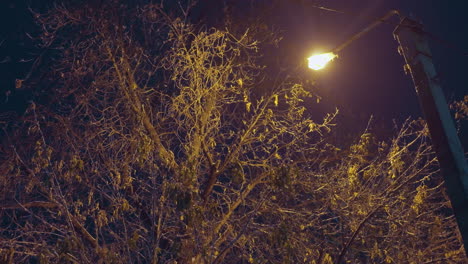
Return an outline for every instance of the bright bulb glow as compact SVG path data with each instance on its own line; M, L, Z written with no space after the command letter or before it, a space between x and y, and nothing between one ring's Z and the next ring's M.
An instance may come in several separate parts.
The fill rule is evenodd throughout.
M337 55L331 52L327 53L319 54L318 55L314 55L308 58L308 67L314 70L319 70L325 67L327 63L337 57Z

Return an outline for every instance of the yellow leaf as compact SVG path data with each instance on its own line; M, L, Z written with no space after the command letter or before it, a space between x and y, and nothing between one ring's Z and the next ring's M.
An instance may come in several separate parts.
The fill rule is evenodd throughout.
M247 102L246 105L246 109L249 113L250 111L251 103L249 102Z
M324 259L323 263L330 264L334 263L333 262L333 260L331 256L327 253L325 253Z

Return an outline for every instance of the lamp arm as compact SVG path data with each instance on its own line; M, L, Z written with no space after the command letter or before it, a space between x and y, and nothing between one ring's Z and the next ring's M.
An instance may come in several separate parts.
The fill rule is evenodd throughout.
M367 33L374 28L387 20L391 17L397 14L400 18L400 12L397 10L391 10L383 16L379 18L372 23L368 26L356 34L351 37L346 41L342 44L334 49L333 50L332 52L336 54L342 50L344 48Z

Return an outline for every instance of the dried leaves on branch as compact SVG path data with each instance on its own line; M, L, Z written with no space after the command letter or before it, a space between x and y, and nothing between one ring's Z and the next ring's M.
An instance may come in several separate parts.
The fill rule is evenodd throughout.
M84 5L79 8L58 6L36 17L43 30L40 40L44 49L54 50L48 72L47 103L33 103L7 143L2 146L0 259L8 263L205 263L337 263L369 261L376 263L463 263L463 253L450 207L443 194L435 160L420 122L406 122L393 140L378 142L372 134L364 133L356 143L342 150L326 142L337 113L330 113L319 121L311 119L313 88L296 78L278 76L275 83L259 62L265 42L255 42L256 36L262 30L236 30L237 33L188 24L187 10L168 4L151 4L125 5L103 0L102 6ZM182 10L178 16L171 10Z

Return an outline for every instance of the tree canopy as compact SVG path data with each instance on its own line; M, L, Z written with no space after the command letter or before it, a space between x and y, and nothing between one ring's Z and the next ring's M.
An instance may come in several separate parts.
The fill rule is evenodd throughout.
M442 184L423 120L409 120L398 127L393 138L380 139L368 128L346 145L336 146L330 136L338 111L327 114L318 119L311 114L319 98L311 81L290 70L272 70L263 56L279 42L281 36L265 23L255 18L239 21L227 2L222 16L214 22L203 22L199 4L193 2L181 3L108 0L56 5L45 13L35 14L42 31L37 41L49 56L40 88L45 91L42 100L33 102L22 118L10 126L7 139L1 145L0 186L1 190L0 259L8 263L362 263L462 263L466 260L451 210L442 188Z

